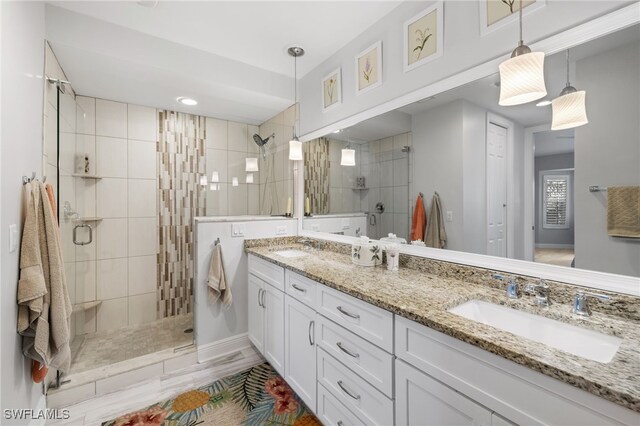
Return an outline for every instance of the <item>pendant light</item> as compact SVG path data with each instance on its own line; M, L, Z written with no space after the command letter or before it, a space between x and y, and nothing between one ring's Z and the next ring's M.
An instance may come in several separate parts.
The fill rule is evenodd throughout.
M288 49L288 54L294 58L294 110L295 108L294 134L292 139L289 143L289 160L300 161L298 160L303 160L302 145L297 136L296 129L296 124L298 120L298 116L297 112L298 108L297 103L297 58L306 54L303 48L294 46Z
M531 49L523 43L522 30L522 0L520 0L519 16L520 34L520 40L518 46L512 51L511 58L499 65L500 77L500 96L499 105L504 106L510 106L524 104L541 98L546 96L547 92L544 79L544 58L545 54L542 52L531 52Z
M350 148L350 144L346 148L341 150L341 166L354 166L356 165L355 160L355 150Z
M566 54L567 76L565 88L561 91L560 95L552 101L552 123L551 130L560 130L578 127L588 123L585 101L586 91L579 91L569 83L569 51L567 50Z

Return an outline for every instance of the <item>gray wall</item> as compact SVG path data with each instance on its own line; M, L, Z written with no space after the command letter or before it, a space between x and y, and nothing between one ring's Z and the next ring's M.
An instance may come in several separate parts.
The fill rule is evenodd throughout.
M41 385L36 385L31 381L30 362L22 355L22 339L16 332L17 305L16 298L19 264L19 250L9 253L9 224L15 224L22 230L22 190L21 177L35 172L41 179L42 173L43 94L44 90L42 75L44 71L44 4L40 2L0 2L2 67L1 130L1 220L1 267L2 287L0 293L1 312L0 363L0 398L2 410L9 408L44 408L44 398ZM2 424L12 424L0 412Z
M440 194L444 216L447 210L453 212L453 221L444 223L448 238L447 249L483 254L486 252L486 130L487 110L467 101L457 100L448 104L436 107L413 116L412 125L414 152L414 163L413 174L415 191L425 193L427 209L434 191ZM513 180L514 190L514 248L512 257L521 259L523 255L522 194L523 184L523 127L514 122L514 172L509 178Z
M609 237L607 233L607 192L589 193L588 185L610 186L621 185L640 185L640 77L640 44L636 42L578 61L575 86L580 90L586 90L586 107L590 123L575 130L575 225L576 267L627 275L640 276L640 241Z
M453 212L453 222L444 222L447 235L447 249L464 251L463 208L463 142L463 101L458 100L445 105L439 106L413 116L412 126L414 153L414 184L415 192L422 192L425 197L425 207L430 221L429 210L434 191L439 192L444 216L447 210Z
M435 2L404 2L381 20L365 31L301 79L300 84L301 114L301 134L307 133L406 94L494 58L508 55L517 44L519 26L512 24L481 37L479 30L479 5L477 1L447 1L444 8L444 55L440 58L405 74L402 63L403 35L403 22ZM525 41L530 44L631 3L627 2L595 1L555 1L548 1L542 9L525 15ZM360 96L355 96L355 72L354 59L357 54L378 40L382 40L383 60L383 85ZM337 67L342 67L343 104L324 114L321 109L321 81L326 74Z
M541 212L542 196L542 189L541 172L562 169L574 168L574 157L573 153L565 153L552 155L535 157L535 201L535 222L536 220L535 241L535 245L558 245L563 246L570 245L574 245L574 211L575 213L573 192L574 184L574 171L569 171L557 172L563 174L569 174L569 184L568 205L570 217L568 217L569 225L569 229L545 229L543 226L543 216Z

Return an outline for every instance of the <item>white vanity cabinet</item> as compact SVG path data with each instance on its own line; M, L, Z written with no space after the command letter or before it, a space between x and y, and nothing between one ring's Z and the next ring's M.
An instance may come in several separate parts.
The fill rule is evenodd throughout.
M492 412L419 370L400 360L396 360L396 426L412 425L435 426L488 426L492 425ZM501 423L506 426L509 423Z
M284 377L286 381L309 408L315 411L316 407L316 367L315 322L316 314L314 310L286 294L285 299L285 373Z
M248 296L248 336L250 340L279 374L284 376L285 347L284 340L285 333L284 286L284 269L251 255L249 259Z
M264 346L264 337L265 331L264 320L263 295L265 283L261 280L252 274L249 274L248 279L248 338L259 352L263 354Z

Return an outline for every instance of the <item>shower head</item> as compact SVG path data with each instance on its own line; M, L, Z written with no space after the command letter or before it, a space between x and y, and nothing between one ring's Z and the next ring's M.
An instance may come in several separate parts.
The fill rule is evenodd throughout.
M272 133L271 135L264 139L258 134L254 134L253 137L254 141L258 146L262 152L263 158L266 157L265 146L269 140L275 137L275 133Z
M261 138L259 134L254 134L253 137L255 143L260 147L262 147L267 144L268 141L275 136L275 133L271 134L271 135L264 139Z

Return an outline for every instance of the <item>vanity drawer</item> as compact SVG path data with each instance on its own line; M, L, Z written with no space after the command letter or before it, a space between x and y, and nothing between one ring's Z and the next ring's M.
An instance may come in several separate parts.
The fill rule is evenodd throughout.
M285 292L299 301L315 310L316 294L316 282L299 274L285 269Z
M248 266L249 273L261 279L276 288L284 292L285 288L284 284L285 280L284 274L285 276L284 268L253 255L249 255Z
M363 420L368 425L392 425L394 421L394 412L393 401L339 362L321 348L318 348L318 358L317 371L319 383L325 387L350 410Z
M317 412L317 416L323 425L338 426L356 425L357 426L368 426L365 422L361 421L357 416L350 411L335 397L323 386L319 384L318 389L318 395L317 404L318 408Z
M393 314L370 304L323 285L317 285L317 299L316 308L317 312L339 324L361 337L391 353L393 352Z
M385 351L325 318L317 315L317 343L325 350L372 385L389 397L393 397L393 356Z

